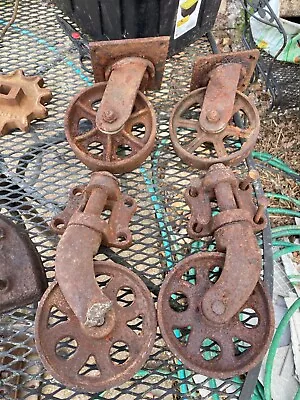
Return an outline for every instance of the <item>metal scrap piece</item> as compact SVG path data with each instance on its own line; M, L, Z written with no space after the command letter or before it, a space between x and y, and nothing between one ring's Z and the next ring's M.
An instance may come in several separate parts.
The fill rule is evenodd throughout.
M41 260L36 250L26 232L20 226L16 225L4 216L0 215L0 312L5 312L29 304L36 302L40 299L47 287L46 277Z
M51 100L52 96L51 92L47 89L43 88L43 79L37 76L24 76L23 70L17 70L12 73L6 75L0 74L0 135L2 136L10 132L15 129L19 129L24 132L28 131L30 122L35 119L43 119L47 117L47 111L44 105Z

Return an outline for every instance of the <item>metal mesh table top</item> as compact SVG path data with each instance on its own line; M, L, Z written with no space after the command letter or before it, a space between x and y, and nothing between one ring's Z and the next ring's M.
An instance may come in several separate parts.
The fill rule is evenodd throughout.
M32 123L29 133L16 131L2 138L0 142L0 162L1 172L0 191L1 211L16 222L24 225L40 254L50 282L54 279L54 263L55 251L59 238L50 231L48 223L66 204L68 192L75 185L88 183L90 171L77 160L65 139L63 122L65 111L71 98L82 88L92 84L92 79L79 68L78 56L56 22L57 9L35 0L23 0L21 4L16 22L6 35L1 50L1 68L4 73L21 68L28 75L42 75L45 80L45 86L53 92L53 98L48 107L49 115L46 120ZM175 154L170 143L168 121L172 107L188 90L193 57L210 52L209 42L203 39L167 61L162 90L148 95L156 110L158 122L157 145L153 153L138 170L119 177L122 190L136 199L139 208L130 225L133 235L134 244L126 251L103 249L96 258L101 259L109 258L130 268L145 280L153 293L153 299L157 301L157 291L167 271L187 255L214 246L212 241L195 242L188 238L186 227L188 209L182 193L192 177L199 175L197 171L185 166ZM124 400L153 398L166 400L177 399L238 399L241 388L241 379L213 380L188 370L168 350L159 332L150 358L143 369L124 385L100 394L84 394L67 389L51 377L41 364L34 345L34 328L35 306L30 306L2 315L0 319L0 398L11 399L120 399ZM0 0L0 25L9 20L12 11L11 4Z

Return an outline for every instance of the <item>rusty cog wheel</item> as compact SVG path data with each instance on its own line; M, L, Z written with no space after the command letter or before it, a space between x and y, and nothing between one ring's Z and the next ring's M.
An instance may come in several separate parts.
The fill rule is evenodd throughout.
M189 165L199 169L207 169L213 164L218 163L222 163L226 165L237 165L247 157L255 146L259 132L260 123L259 116L257 109L243 93L237 91L233 111L233 115L238 112L246 124L245 129L241 129L234 124L233 117L221 132L206 132L200 127L199 119L202 105L203 105L206 88L201 88L192 92L182 99L175 107L170 118L170 135L173 145L175 151L180 158ZM239 139L243 141L241 148L235 146L235 142Z
M237 314L227 324L219 324L213 323L206 319L202 311L201 302L204 295L220 276L225 259L225 255L221 253L208 253L190 256L178 264L167 276L161 288L158 301L158 321L163 337L170 349L188 368L206 376L223 379L247 372L260 362L266 352L272 337L274 326L274 319L271 301L266 291L259 281L251 296ZM231 288L234 290L234 283Z
M142 366L148 358L154 343L157 325L154 305L150 292L138 276L126 268L110 261L101 262L97 261L94 263L97 282L105 294L113 303L112 309L108 311L104 325L100 327L87 328L81 325L66 301L57 283L53 283L44 294L37 311L35 327L36 346L44 365L53 377L70 388L91 392L100 392L122 384L132 377Z
M44 104L50 101L52 97L51 92L47 89L43 88L43 79L37 76L24 76L23 70L17 70L12 73L7 75L0 75L0 105L1 109L0 114L0 136L2 136L17 128L24 132L28 131L30 122L35 119L43 119L47 117L47 111Z
M106 83L100 82L89 88L85 89L74 98L70 104L66 113L65 120L65 128L67 140L77 157L90 169L94 171L106 170L112 173L118 173L129 172L141 165L150 154L155 144L156 126L156 117L152 106L144 94L140 92L138 92L131 116L126 122L119 132L113 133L106 133L99 130L96 125L96 114L106 87Z

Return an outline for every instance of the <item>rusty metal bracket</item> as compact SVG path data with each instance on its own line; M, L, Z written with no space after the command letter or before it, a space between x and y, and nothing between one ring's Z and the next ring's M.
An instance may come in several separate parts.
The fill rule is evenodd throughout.
M128 196L123 196L120 191L117 180L110 174L106 172L93 173L90 182L87 186L80 186L73 189L70 194L69 202L65 211L53 219L51 226L58 232L63 234L57 248L55 272L57 281L66 300L81 323L85 326L99 326L103 325L106 313L111 308L111 303L103 294L96 282L93 269L93 258L101 244L123 248L127 248L131 243L132 239L128 224L136 208L136 204L133 199ZM103 219L105 211L110 211L111 214L107 220ZM84 281L81 280L84 275Z
M155 310L151 294L139 277L127 268L110 261L93 261L101 243L127 249L132 239L128 224L136 208L136 203L131 197L122 195L116 178L108 172L98 172L92 174L89 184L85 186L77 186L71 191L68 204L65 210L53 220L51 225L56 232L63 233L57 248L55 264L56 282L49 287L39 304L36 319L36 346L44 364L54 377L70 387L91 392L98 392L123 384L139 370L150 354L156 335L156 321ZM60 358L57 351L60 341L67 337L72 337L78 345L70 359ZM116 360L114 345L121 341L128 349L128 357L125 362ZM95 359L95 365L98 375L91 376L81 372L91 356ZM51 325L51 310L56 307L65 317L61 322L61 326ZM139 318L142 324L139 337L130 328L130 321ZM126 295L126 303L121 303Z
M248 85L259 55L258 50L228 54L218 54L200 58L195 63L190 93L181 100L174 108L170 118L170 136L175 151L182 160L193 167L201 169L208 169L212 164L221 163L228 165L237 165L246 158L254 147L258 136L260 124L259 115L255 105L242 92ZM225 145L230 139L241 140L242 146L229 151ZM245 128L243 129L235 125L234 114L242 116L245 121Z
M261 209L256 207L252 201L251 188L248 180L239 182L230 169L222 164L216 164L211 167L204 178L193 182L185 194L186 200L191 209L191 217L188 227L189 236L196 238L211 234L215 235L217 250L227 253L222 275L212 289L208 291L203 300L202 305L203 311L208 319L217 323L224 323L230 320L249 297L258 282L261 269L261 257L254 232L262 229L266 224L266 219L264 215L259 215L259 224L255 222L257 213L261 214ZM211 201L216 202L220 211L216 216L211 216ZM232 282L236 284L232 291ZM242 274L240 268L242 262ZM240 276L244 276L241 282ZM252 171L252 176L256 174Z
M259 50L255 49L254 50L250 50L228 53L212 54L199 57L194 64L190 88L191 91L207 86L211 76L211 72L218 66L226 64L241 64L241 72L239 76L238 86L237 89L242 92L246 89L252 76L260 55Z
M205 132L212 133L217 133L221 132L225 129L233 115L233 111L238 83L242 67L241 64L226 64L217 67L210 73L210 79L207 86L199 120L200 126Z
M145 90L158 90L161 84L165 63L167 56L170 38L165 36L162 37L146 38L119 40L115 40L90 43L91 57L95 81L96 83L108 80L107 71L111 70L113 65L120 60L129 57L141 58L149 61L154 67L155 73L149 75Z
M128 227L130 221L137 208L136 202L129 195L121 194L118 190L116 198L108 197L103 210L101 211L103 220L99 221L102 231L102 240L101 244L107 247L127 248L131 245L132 241L131 233ZM62 235L66 230L69 223L73 216L79 213L82 213L90 197L89 185L80 185L71 189L69 193L69 197L67 205L63 211L52 219L50 223L51 229L57 234Z
M142 92L149 89L158 89L160 86L168 49L169 37L160 37L158 38L136 39L91 43L91 55L96 85L83 91L73 99L66 113L65 120L65 127L67 140L78 158L93 171L105 170L114 173L122 173L131 171L139 166L150 154L155 144L156 126L155 113L150 103ZM82 129L81 122L89 122L89 127Z
M41 260L34 246L23 228L15 224L5 217L0 214L0 312L4 312L39 301L47 286L47 282L46 277Z
M198 241L202 237L213 235L218 226L219 216L212 216L212 203L216 202L216 193L214 189L218 184L217 194L221 187L226 185L226 189L225 197L219 199L220 203L224 210L232 209L232 216L235 212L238 219L241 213L246 218L251 225L254 232L258 232L263 230L267 223L265 213L268 203L266 197L258 198L258 206L256 206L253 200L251 183L259 178L259 173L255 170L250 170L248 176L244 179L237 179L232 172L221 164L215 164L215 167L211 167L210 174L206 179L202 178L196 178L192 180L185 192L185 198L191 210L191 216L188 223L188 235ZM211 175L216 181L210 184ZM221 179L226 182L221 185ZM227 201L229 204L222 204Z

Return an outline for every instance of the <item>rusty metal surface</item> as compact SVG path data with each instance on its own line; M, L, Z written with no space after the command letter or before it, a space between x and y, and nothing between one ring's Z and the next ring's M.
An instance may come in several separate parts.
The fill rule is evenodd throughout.
M52 96L51 92L47 89L43 88L44 83L42 78L38 76L24 76L23 70L17 70L12 73L5 75L0 73L0 137L10 132L15 129L19 129L24 132L27 132L31 121L35 119L43 119L47 117L47 111L44 105L51 100Z
M118 185L118 181L110 174L105 171L92 174L90 182L81 194L82 200L79 207L72 215L61 238L57 247L55 263L55 271L56 279L65 298L76 316L84 327L97 327L104 324L105 316L111 308L111 303L98 286L94 276L93 259L105 237L104 243L127 249L132 242L131 233L128 227L129 222L136 208L134 200L130 198L130 208L126 204L129 200L128 196L125 203ZM108 220L103 219L104 210L110 210L111 214Z
M46 277L41 260L35 248L24 229L20 226L16 225L7 218L0 214L0 247L1 251L0 256L0 312L5 312L29 304L36 302L40 299L47 287Z
M263 230L267 223L266 214L266 198L258 199L264 206L264 212L259 214L259 219L256 223L259 206L255 205L252 194L251 175L256 180L259 176L256 170L251 170L248 176L244 179L237 179L232 171L221 164L217 164L209 170L211 177L201 178L194 178L190 183L185 192L185 198L187 203L191 210L191 216L188 222L188 232L189 236L196 240L209 235L212 235L217 228L223 225L222 214L232 222L242 219L246 219L251 225L253 232L258 232ZM218 205L223 212L212 217L212 212L213 204L216 200L216 194L215 189L217 189L218 194ZM229 184L223 193L219 189L222 182ZM227 203L231 200L233 201L233 206L230 211L226 213L226 209L230 209L230 204Z
M202 88L194 91L183 98L175 107L172 112L170 119L170 135L174 149L177 154L185 163L199 169L207 169L212 165L216 163L222 163L226 165L237 165L248 156L255 145L259 132L260 123L258 111L255 106L246 95L237 91L235 97L231 117L226 125L221 131L209 132L202 129L199 120L202 108L205 101L206 93L206 88ZM242 147L236 147L236 150L228 152L225 144L232 139L243 139ZM238 113L245 118L246 124L245 130L236 126L233 119L234 113ZM219 95L224 98L225 92ZM203 150L207 149L207 155Z
M214 234L216 241L217 250L227 253L223 273L217 284L208 292L203 300L203 311L207 318L218 323L225 323L233 316L250 295L259 279L261 268L261 257L254 232L264 227L266 223L266 218L254 204L252 200L252 191L248 182L238 182L230 168L221 164L214 164L208 171L204 178L193 182L184 195L191 210L191 216L188 227L188 233L193 237L202 237L206 235ZM215 202L219 209L219 214L212 216L211 202ZM234 290L229 282L235 282ZM259 220L261 225L257 226L255 220ZM255 216L259 212L259 219ZM242 276L240 272L241 267L243 271Z
M132 114L133 107L136 100L138 89L142 90L141 86L144 76L147 75L146 80L148 82L148 76L155 76L155 70L153 64L146 59L135 57L126 57L112 65L108 80L96 117L96 126L99 131L111 135L119 133Z
M240 193L246 191L241 189L238 182L230 168L220 164L215 164L210 168L198 187L194 185L186 191L186 199L191 208L191 218L188 231L193 237L196 229L196 235L202 236L209 230L215 237L217 250L226 253L226 257L222 274L217 283L205 295L202 302L202 308L206 318L217 323L226 323L234 316L249 297L254 289L259 279L262 264L260 251L254 234L255 216L257 209L253 215L249 210L249 206L251 199L251 192L247 191L249 197L245 208ZM202 217L202 207L203 201L209 203L213 201L217 204L219 211L215 216L208 218L212 210L205 209ZM199 192L200 202L196 203ZM202 228L206 228L206 232L202 232ZM235 282L234 289L231 282Z
M41 300L36 318L36 345L44 365L58 381L63 382L67 387L92 392L100 392L115 386L119 386L130 378L140 369L147 359L154 343L156 332L156 319L153 301L150 293L139 277L127 268L109 261L103 262L94 262L97 283L112 304L109 316L104 325L100 327L87 329L82 326L64 297L57 282L51 285ZM137 319L141 320L138 330L133 330L131 322ZM60 315L60 323L53 323L52 312ZM62 351L60 345L70 345Z
M245 303L241 305L235 315L225 323L215 323L206 318L203 308L203 299L218 283L222 277L225 260L225 255L221 253L207 253L191 255L178 264L166 277L160 291L158 302L158 321L163 336L169 347L185 366L203 375L220 379L243 374L256 366L262 359L272 338L274 327L274 318L272 310L272 303L267 292L260 281ZM232 290L234 290L235 282L231 281Z
M215 54L211 54L199 57L194 64L191 82L190 90L193 91L199 88L207 87L210 77L210 72L214 69L220 65L231 63L237 63L242 65L242 72L239 79L238 90L242 92L246 89L249 84L250 80L252 76L260 54L258 49L249 50L236 52Z
M241 64L225 64L215 68L210 75L210 79L207 86L205 95L200 115L199 121L201 129L208 133L217 133L221 132L225 129L233 115L233 110L240 73L242 68Z
M106 170L112 173L122 173L131 171L139 166L150 154L155 144L156 124L156 119L154 110L150 103L144 94L137 92L135 102L130 116L125 123L123 128L119 132L112 134L102 132L97 126L97 114L99 103L102 99L104 95L106 87L106 83L98 83L92 87L85 89L73 99L68 108L65 117L65 130L67 139L76 156L89 168L94 171Z
M161 36L163 37L146 38L119 40L114 40L99 42L94 42L90 43L91 56L95 81L96 82L102 82L106 80L105 76L106 70L110 68L115 62L126 57L137 57L147 59L154 65L155 71L155 75L149 76L148 82L146 86L146 90L157 90L160 88L169 46L169 37Z

